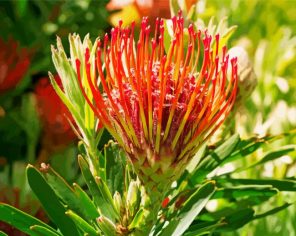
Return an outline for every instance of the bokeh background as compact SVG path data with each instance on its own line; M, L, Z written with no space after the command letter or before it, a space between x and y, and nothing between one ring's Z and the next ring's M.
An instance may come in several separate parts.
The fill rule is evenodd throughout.
M92 39L102 36L110 31L113 25L121 18L126 26L133 21L139 22L143 16L148 16L152 25L156 17L170 18L170 1L137 0L99 0L95 1L87 0L47 0L1 0L0 5L0 169L0 200L14 205L46 221L47 220L39 206L27 187L25 175L25 166L29 163L36 165L48 161L66 180L80 182L80 177L76 161L77 139L71 128L71 116L52 89L47 75L48 71L55 72L51 57L51 45L55 43L57 34L67 46L68 34L75 32L83 36L89 33ZM197 3L194 14L206 25L211 21L218 22L224 19L228 26L237 25L236 30L229 41L228 47L241 46L247 51L258 80L256 88L250 97L241 106L233 119L233 132L238 132L243 137L249 137L254 134L261 136L268 134L279 134L296 128L296 0L187 0L178 2L188 7ZM296 235L296 206L294 205L279 213L253 222L235 232L226 235ZM295 151L274 161L267 162L264 167L238 173L240 178L255 177L291 178L296 176L296 155ZM275 149L287 144L295 144L295 137L288 137L272 144ZM256 160L265 150L261 149L253 154L252 158ZM285 198L296 202L296 196L288 193ZM280 197L275 200L275 205L284 200ZM231 166L228 168L236 168L247 163L238 163L238 166ZM13 235L23 235L16 231L11 231Z

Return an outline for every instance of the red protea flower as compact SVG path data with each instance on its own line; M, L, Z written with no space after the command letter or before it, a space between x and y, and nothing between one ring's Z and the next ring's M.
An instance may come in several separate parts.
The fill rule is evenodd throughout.
M42 145L43 151L46 151L46 156L64 148L76 139L76 136L70 124L68 119L73 122L72 117L66 106L62 102L60 98L56 93L50 83L49 79L44 77L39 80L35 88L36 99L37 105L37 109L40 116L43 127L43 136ZM61 81L59 77L55 76L56 81L61 87ZM42 161L45 161L46 157L42 157ZM42 154L45 155L45 153Z
M184 30L183 23L183 17L180 15L172 18L173 37L167 50L165 49L164 36L164 24L162 19L156 21L156 28L153 39L149 40L150 28L147 23L147 18L143 18L138 43L134 43L134 25L129 28L122 28L122 23L111 31L111 39L109 44L108 35L105 36L103 49L97 48L96 68L103 88L103 92L96 86L97 82L95 78L91 76L94 69L89 61L90 53L87 48L85 52L86 72L87 78L94 102L85 96L89 104L102 123L117 140L127 153L140 179L151 189L157 189L162 191L181 174L185 167L200 147L218 128L223 122L229 113L234 103L237 89L237 69L236 58L229 59L225 47L219 46L219 35L215 35L215 41L207 32L195 31L192 25ZM81 82L81 62L77 58L76 63L78 78ZM232 73L229 79L227 76L227 70L230 65ZM107 73L103 72L103 61ZM185 33L188 36L185 41Z
M10 38L6 44L0 37L0 93L4 92L15 87L19 81L23 78L29 67L30 63L30 58L28 50L24 48L19 48L17 42Z

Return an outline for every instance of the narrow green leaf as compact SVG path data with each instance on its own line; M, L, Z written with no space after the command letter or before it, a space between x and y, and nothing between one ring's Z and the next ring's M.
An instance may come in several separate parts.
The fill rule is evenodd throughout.
M73 186L74 186L74 190L75 194L79 200L81 204L85 209L85 210L90 218L90 219L94 219L98 217L99 215L99 214L94 204L85 191L82 190L80 186L74 183Z
M192 184L194 185L203 181L206 176L225 160L231 154L238 144L240 140L239 135L235 134L226 141L219 146L212 152L202 160L200 161L195 170L191 179L189 180L193 182Z
M9 236L7 234L2 231L0 231L0 236Z
M240 139L238 134L235 134L232 136L223 143L218 147L216 148L214 152L209 155L213 156L211 157L218 158L219 161L223 160L228 156L230 155L237 145L239 143Z
M202 221L213 222L211 221L217 222L220 220L237 213L239 211L240 211L251 208L251 207L259 205L269 200L270 198L271 197L261 196L254 196L250 197L244 198L238 201L232 201L232 199L229 199L229 202L225 202L225 203L220 205L216 211L210 212L205 212L201 214L200 214L198 219Z
M226 217L225 218L223 222L227 223L223 226L217 229L217 231L233 231L241 227L250 222L253 218L254 214L254 210L250 208L245 208L247 209L240 210Z
M198 151L194 156L187 166L186 169L189 173L192 173L195 169L198 164L201 160L201 159L204 155L206 151L206 147L207 147L205 143L204 145L202 145Z
M188 232L185 232L184 236L197 236L207 234L207 235L217 228L222 226L226 224L221 222L221 223L212 222L208 223L208 221L206 225L201 223L199 224L194 225L194 226L189 228Z
M278 213L278 212L283 210L290 206L291 205L293 205L293 203L286 203L282 205L282 206L274 208L271 210L261 214L256 215L252 218L255 219L253 220L263 218L268 216L271 215Z
M104 150L104 155L106 159L106 180L108 184L111 193L114 194L116 190L117 191L122 194L124 190L124 175L126 163L126 159L125 154L122 150L117 144L112 141L109 141L107 145L105 145Z
M29 228L37 234L37 235L42 236L58 236L61 235L56 232L49 230L49 229L39 225L34 225Z
M296 180L291 180L285 179L281 180L271 179L243 179L223 178L218 178L214 180L220 185L220 184L225 186L234 185L270 185L274 188L278 189L280 191L292 191L292 192L296 191Z
M86 130L82 130L82 129L84 126L83 117L82 119L81 115L77 109L78 108L74 105L73 104L61 89L55 80L52 74L50 72L49 75L50 79L53 87L60 98L67 107L71 113L77 124L80 129L81 133L83 131L86 136L87 134Z
M254 152L264 145L266 141L265 139L255 139L251 138L250 140L246 140L243 142L239 143L238 148L231 153L231 155L227 156L220 164L220 165L224 165L230 162L232 162L241 158L244 158L250 154ZM248 145L245 145L246 144Z
M87 222L78 215L72 211L70 210L69 209L66 213L66 215L67 215L74 221L77 226L82 232L86 233L90 236L97 236L98 234L98 232Z
M273 196L278 193L278 190L274 188L270 185L265 186L261 185L255 185L247 186L241 185L243 186L239 186L228 188L223 188L217 189L212 197L212 199L226 198L230 199L235 198L249 197L253 197L264 196L269 197Z
M172 17L177 15L180 8L179 3L178 5L178 0L171 0L170 3L170 9L171 15Z
M171 221L161 233L162 236L173 235L171 236L176 236L183 235L183 234L201 211L205 206L206 204L213 194L215 190L215 186L214 182L211 181L206 183L196 190L189 198L184 204L177 217L172 220Z
M140 227L140 223L144 222L143 221L143 217L145 216L145 210L142 208L140 208L138 212L137 212L129 226L128 225L129 230L131 230L135 228L139 228Z
M115 236L117 235L116 228L115 224L107 218L103 216L101 216L97 219L97 223L98 223L100 228L104 233L104 235L109 236Z
M15 208L12 206L2 203L0 203L0 221L1 221L5 222L13 226L21 231L30 235L38 235L29 228L33 225L38 225L44 227L53 232L56 232L53 228L36 218L31 216L26 213L19 210L19 209Z
M88 163L85 161L83 157L79 155L78 158L79 165L81 169L82 175L83 175L87 185L93 197L94 202L100 213L100 215L102 215L114 220L114 214L112 214L112 208L109 204L104 198L91 172L90 171Z
M251 166L240 168L233 172L238 172L252 168L257 167L255 166L261 165L267 162L272 161L283 156L295 150L295 147L287 146L285 147L284 147L279 150L273 151L268 153L259 161L251 165Z
M110 208L112 215L117 219L119 219L119 216L116 209L115 205L113 201L113 198L110 192L106 183L100 177L96 176L95 179L95 180L102 195L102 196Z
M32 190L35 194L41 203L44 209L49 217L57 226L64 235L78 236L79 234L73 221L65 215L66 210L65 208L58 199L51 187L47 183L40 172L34 167L28 164L27 171L27 176L29 184Z
M47 170L42 172L43 175L48 183L54 191L57 196L67 205L73 210L80 213L82 216L89 220L92 220L98 217L99 215L94 205L85 193L83 194L81 189L76 185L76 192L75 192L60 175L50 167L49 167L45 169Z

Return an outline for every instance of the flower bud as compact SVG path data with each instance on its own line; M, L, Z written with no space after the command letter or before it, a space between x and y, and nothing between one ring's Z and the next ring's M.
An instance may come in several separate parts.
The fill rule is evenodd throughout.
M126 201L128 210L131 216L133 216L135 212L136 208L137 209L139 197L138 194L139 191L138 186L136 181L131 181L128 190L127 197Z
M122 204L122 199L120 193L116 191L113 196L113 201L116 209L119 215L121 215L120 212L121 212Z
M103 216L101 216L97 218L97 222L100 228L104 233L104 235L112 236L116 236L116 227L114 223L110 220L107 218Z

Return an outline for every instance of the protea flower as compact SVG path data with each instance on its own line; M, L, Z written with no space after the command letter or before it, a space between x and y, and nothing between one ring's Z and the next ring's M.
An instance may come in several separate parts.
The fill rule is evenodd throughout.
M73 124L73 119L68 109L62 102L58 95L55 92L53 87L52 87L48 78L41 78L38 82L35 88L36 101L37 105L37 109L40 116L43 127L43 133L42 148L43 152L41 154L42 157L40 161L45 161L47 157L55 152L64 148L76 139L76 136L70 124L69 119ZM61 81L59 76L55 76L56 81L61 87Z
M167 52L164 43L164 28L162 19L156 21L156 29L153 39L149 40L150 28L147 23L147 18L143 18L139 39L137 43L134 42L134 25L129 28L121 28L121 21L118 27L112 29L110 43L106 34L103 49L97 48L96 69L103 88L103 92L96 86L97 80L91 73L90 51L86 48L85 55L86 66L85 71L93 97L93 101L86 97L95 114L124 149L128 155L140 179L152 190L162 191L170 183L178 178L187 164L199 148L215 131L223 122L229 113L234 103L237 89L237 71L236 58L229 59L224 46L220 53L219 35L215 35L215 41L207 32L195 31L191 24L188 29L183 29L183 19L181 14L177 17L172 18L174 36ZM81 80L81 60L76 60L78 79ZM231 65L232 74L227 80L227 70ZM185 46L184 35L188 32L189 36ZM106 73L103 72L103 63L105 63ZM213 51L211 45L215 45Z
M155 220L163 198L171 183L179 177L189 162L203 143L218 129L229 113L234 103L237 90L237 67L236 58L230 59L227 53L226 47L219 44L219 35L212 36L206 31L196 31L191 24L186 30L181 12L177 17L172 18L172 26L173 36L169 45L164 43L168 39L164 32L164 19L156 19L154 37L150 40L150 28L147 18L143 18L139 38L135 44L134 37L134 24L129 28L124 28L121 21L118 26L112 29L111 36L105 35L103 44L98 38L93 45L87 37L82 45L78 36L70 36L71 58L68 59L59 40L57 49L53 48L53 60L70 97L72 89L78 96L83 95L84 99L100 122L113 136L126 152L142 184L142 199L141 203L145 210L145 225L141 229L141 235L146 235L150 230ZM74 43L83 46L73 47ZM232 73L228 76L229 67ZM83 109L82 105L76 109ZM76 90L78 85L80 93ZM76 73L72 70L75 66Z
M30 63L30 57L27 49L18 47L18 43L15 40L11 39L6 43L0 37L0 93L4 92L15 87L22 78L27 71L29 67Z

